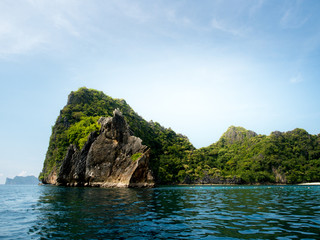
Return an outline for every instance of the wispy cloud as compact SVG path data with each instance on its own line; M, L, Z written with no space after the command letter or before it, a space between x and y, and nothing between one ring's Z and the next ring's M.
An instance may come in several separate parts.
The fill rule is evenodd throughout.
M189 17L185 16L179 16L174 8L169 8L171 9L166 9L164 12L165 19L169 22L174 24L176 25L180 25L185 26L194 27L193 24L192 20Z
M80 35L79 29L85 27L83 23L82 19L86 19L86 15L81 13L87 8L74 1L69 1L66 3L59 1L46 2L34 0L24 1L20 1L0 1L0 58L5 58L12 55L18 55L32 53L46 49L53 49L60 45L65 45L65 40L69 37L79 37Z
M57 28L62 29L74 36L79 37L80 35L79 31L76 28L71 22L70 20L69 20L64 16L60 14L56 14L58 15L53 16L53 20L54 24Z
M27 171L24 170L17 175L19 176L27 176Z
M291 78L290 79L290 83L295 84L302 82L303 82L303 79L300 73L296 75Z
M2 3L0 3L0 21L0 57L5 57L12 54L23 54L30 51L46 42L46 38L43 32L38 31L34 28L30 26L28 16L21 14L18 10L14 11L13 15L17 15L14 17L10 16L6 11L12 10L11 9L17 7L13 4L9 6Z
M243 36L245 34L246 30L247 29L233 27L226 24L222 21L218 20L214 18L211 22L211 27L214 29L230 34L236 36Z
M285 11L281 19L280 20L280 26L283 28L299 28L301 27L308 21L309 17L302 14L301 14L300 10L300 6L299 2L294 2L292 5L292 6L285 10Z
M73 0L67 1L56 0L48 1L30 0L26 1L19 0L15 1L0 1L0 58L5 58L12 55L18 55L45 51L46 53L50 51L56 53L60 48L63 55L64 49L73 47L80 42L97 43L101 38L116 42L117 38L124 39L130 39L118 33L127 33L127 31L121 29L132 25L135 26L146 22L153 18L154 9L148 10L149 5L146 5L130 1L115 1L111 0L107 3L94 1L96 2L77 1ZM74 42L75 38L77 42Z
M249 10L249 15L252 16L256 14L263 6L265 2L265 0L257 0L259 1L255 1L253 5Z
M114 6L116 10L120 11L123 15L134 20L142 23L148 21L152 16L150 12L144 10L142 6L136 2L132 1L112 1L112 5Z
M10 28L6 29L6 33L0 30L0 57L5 57L9 55L16 54L24 54L42 45L46 42L46 37L41 35L42 34L32 34L32 32L25 32L20 30L15 26L10 26Z

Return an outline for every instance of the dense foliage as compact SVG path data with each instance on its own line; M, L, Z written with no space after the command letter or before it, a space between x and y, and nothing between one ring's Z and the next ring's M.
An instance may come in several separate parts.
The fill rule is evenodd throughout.
M251 134L254 132L248 131L243 128L231 126L228 130L220 139L218 142L208 147L197 150L188 158L186 169L191 169L185 172L194 180L200 180L205 176L213 178L217 177L224 178L238 177L242 183L296 183L318 181L320 180L320 136L312 135L308 134L304 129L297 129L285 133L277 132L273 132L270 136Z
M175 183L229 183L233 181L237 183L296 183L314 181L320 181L320 135L311 135L302 129L296 129L292 131L283 133L274 131L270 136L260 135L240 127L231 126L218 142L207 147L196 150L185 136L176 133L171 129L164 128L159 123L151 121L147 122L136 113L132 109L124 100L112 98L99 91L80 87L79 91L70 93L67 105L62 109L53 128L43 169L40 178L47 177L52 170L58 171L69 145L74 144L77 148L81 149L91 131L99 131L100 126L96 123L101 116L112 116L112 112L117 108L122 112L134 135L141 138L144 144L151 148L151 166L157 182L162 184ZM136 160L140 156L135 156L132 160Z
M80 149L83 147L86 142L88 137L91 132L98 131L100 130L100 125L98 124L98 120L100 117L96 116L98 117L81 117L79 122L77 122L70 126L68 130L67 131L67 136L70 144L74 144Z

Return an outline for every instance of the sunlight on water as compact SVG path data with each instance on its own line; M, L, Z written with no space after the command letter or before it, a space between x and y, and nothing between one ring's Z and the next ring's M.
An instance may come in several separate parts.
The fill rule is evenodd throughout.
M69 188L49 186L0 186L0 238L13 239L85 239L162 239L166 238L185 239L285 239L319 239L320 229L320 186L184 186L162 187L151 189L110 189L88 188Z

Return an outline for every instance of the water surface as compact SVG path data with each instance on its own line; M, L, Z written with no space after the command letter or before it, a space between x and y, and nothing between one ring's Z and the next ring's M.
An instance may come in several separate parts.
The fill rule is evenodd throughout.
M180 186L160 187L152 189L112 189L90 188L70 188L50 186L9 186L1 185L0 190L0 238L11 239L137 239L320 239L320 186Z

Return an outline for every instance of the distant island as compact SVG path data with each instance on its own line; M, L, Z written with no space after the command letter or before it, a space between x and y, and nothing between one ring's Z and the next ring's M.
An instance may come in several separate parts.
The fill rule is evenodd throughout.
M230 126L217 142L207 147L196 149L184 135L175 133L171 128L165 128L156 122L143 120L123 99L115 99L106 95L100 91L83 87L69 95L67 104L61 111L53 127L42 171L39 178L43 183L71 186L151 186L155 184L293 184L311 182L320 182L320 134L312 135L303 129L299 128L286 132L275 131L268 135L261 135L242 127Z
M17 176L12 179L10 178L6 178L5 186L6 185L37 185L39 184L39 180L34 176Z

